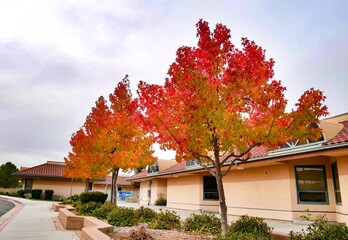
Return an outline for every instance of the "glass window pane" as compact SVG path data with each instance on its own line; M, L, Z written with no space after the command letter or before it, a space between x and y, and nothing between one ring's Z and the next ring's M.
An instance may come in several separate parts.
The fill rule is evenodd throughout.
M205 199L214 200L218 200L219 198L216 181L215 177L209 176L203 176L203 198Z
M328 203L327 190L326 177L325 170L325 166L296 166L295 169L296 179L297 183L298 199L299 202L318 203Z
M312 167L314 168L306 167L296 167L298 184L298 190L316 190L321 191L319 190L325 191L326 186L325 188L324 169L321 167Z
M335 195L336 203L342 203L342 201L340 191L340 186L338 174L337 162L335 162L331 164L332 173L333 177L333 181L334 185Z
M336 202L337 203L342 203L341 194L341 192L335 192Z
M320 202L325 203L326 201L326 193L324 192L300 192L299 195L300 201L303 202Z

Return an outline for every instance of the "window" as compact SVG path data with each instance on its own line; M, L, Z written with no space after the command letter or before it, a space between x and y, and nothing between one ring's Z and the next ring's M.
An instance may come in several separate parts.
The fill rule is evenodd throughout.
M326 181L325 166L296 166L295 169L297 189L298 203L328 203L327 185Z
M337 162L335 162L331 164L332 175L333 177L334 188L335 194L336 204L342 204L341 194L340 187L339 179L338 174Z
M33 183L33 179L26 179L25 182L25 191L26 193L30 193L32 189Z
M190 160L186 161L186 169L198 168L201 167L198 162L198 160L194 159L196 160Z
M154 163L153 165L149 166L148 171L148 173L157 173L159 170L158 162Z
M203 195L203 199L206 200L218 200L219 198L216 181L215 177L211 176L203 176L203 188L204 190Z

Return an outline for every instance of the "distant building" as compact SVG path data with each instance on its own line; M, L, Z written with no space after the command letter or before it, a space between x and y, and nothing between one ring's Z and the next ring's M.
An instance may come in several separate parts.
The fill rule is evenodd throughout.
M75 179L67 178L63 176L63 169L67 167L64 162L47 161L49 162L40 165L29 168L21 168L21 170L11 175L17 178L23 182L23 189L29 193L33 189L41 189L43 190L50 189L54 190L54 197L57 199L64 199L72 195L82 193L86 188L86 181L81 179ZM88 190L106 192L110 197L111 181L111 177L107 176L103 179L93 179L89 180ZM120 192L122 190L137 191L132 186L131 182L124 181L129 176L118 176L117 182L117 186Z

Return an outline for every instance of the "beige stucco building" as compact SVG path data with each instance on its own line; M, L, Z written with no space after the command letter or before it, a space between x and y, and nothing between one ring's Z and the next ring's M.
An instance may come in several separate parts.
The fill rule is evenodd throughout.
M241 215L246 214L265 218L292 221L302 215L311 214L313 218L317 215L325 214L329 221L335 221L348 224L348 113L338 116L326 119L321 122L320 126L323 131L323 138L319 141L301 145L295 142L285 144L276 151L268 151L261 147L253 149L253 157L246 163L241 163L232 167L232 169L223 179L228 214L235 215ZM167 200L167 207L180 209L203 210L218 212L218 195L215 180L207 171L193 161L177 163L171 161L169 167L161 170L164 161L160 161L156 164L160 167L154 172L147 170L130 178L131 181L140 182L140 190L139 203L145 205L153 204L159 196L164 196Z
M75 179L67 178L63 176L63 171L66 166L64 162L48 161L48 162L40 165L29 168L25 168L13 174L13 176L21 180L23 184L23 188L26 192L30 193L31 189L42 189L43 191L48 190L54 190L54 199L65 199L74 194L79 194L83 192L87 189L91 191L98 191L107 193L110 197L111 187L111 177L107 176L102 179L92 179L88 181L88 187L85 180L81 179ZM117 183L118 191L134 191L138 192L138 190L133 187L131 183L126 181L127 176L118 176Z

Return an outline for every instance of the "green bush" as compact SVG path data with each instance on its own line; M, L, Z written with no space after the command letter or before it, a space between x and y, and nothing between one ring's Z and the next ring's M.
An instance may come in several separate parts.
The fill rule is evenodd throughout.
M328 224L327 219L323 216L318 217L313 223L309 225L307 229L300 232L295 232L291 231L289 235L291 240L327 240L325 239L332 240L337 240L348 239L348 227L342 225L336 224Z
M158 229L164 229L168 230L173 229L179 229L181 228L180 219L176 212L166 210L164 213L160 208L160 213L157 213L155 219L149 223L149 227L151 228Z
M139 222L148 223L152 221L156 216L156 212L153 210L149 208L141 206L141 207L136 210L136 213L139 219Z
M167 205L167 201L164 197L160 196L155 202L154 205L159 206L166 206Z
M93 215L95 217L103 220L107 219L108 215L113 209L117 207L117 206L112 203L108 202L106 202L98 208L94 210Z
M200 214L196 214L192 213L190 217L186 218L184 227L185 231L187 231L205 233L217 234L221 233L221 224L220 219L213 214L209 213L210 214L204 213Z
M55 190L51 190L47 189L46 191L45 189L45 200L52 200L53 195L54 191Z
M71 200L71 201L75 202L80 200L80 198L78 194L75 194L67 198L67 200Z
M271 228L266 224L262 218L254 217L250 217L246 215L242 215L237 221L233 223L229 226L228 231L225 237L221 236L215 239L220 240L255 240L253 239L262 240L271 240Z
M101 206L101 204L96 202L89 202L87 203L80 203L76 205L76 211L79 215L88 216L92 216L95 210Z
M133 208L123 207L116 207L109 213L107 219L108 223L114 226L132 226L138 223L138 219L135 211Z
M84 192L80 194L79 198L82 203L95 202L99 203L104 204L106 200L108 195L104 193L100 192Z
M16 194L18 197L24 198L25 197L24 193L25 195L25 191L23 190L18 190Z
M42 193L42 189L32 189L31 191L31 195L33 199L40 199Z

